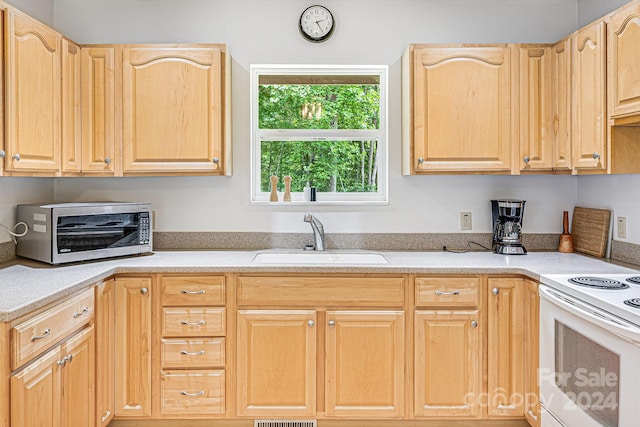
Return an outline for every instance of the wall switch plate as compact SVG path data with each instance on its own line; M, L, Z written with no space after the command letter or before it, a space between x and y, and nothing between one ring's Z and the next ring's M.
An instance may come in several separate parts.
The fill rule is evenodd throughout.
M627 230L626 217L618 217L617 220L617 237L622 239L626 239L627 237Z
M460 215L460 229L463 231L472 230L472 213L470 212L461 212Z

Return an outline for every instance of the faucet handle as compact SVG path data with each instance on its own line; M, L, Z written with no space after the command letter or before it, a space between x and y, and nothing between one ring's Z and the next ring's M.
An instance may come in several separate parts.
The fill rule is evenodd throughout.
M308 243L303 248L304 251L313 251L315 250L315 246L311 243L311 240L308 240Z

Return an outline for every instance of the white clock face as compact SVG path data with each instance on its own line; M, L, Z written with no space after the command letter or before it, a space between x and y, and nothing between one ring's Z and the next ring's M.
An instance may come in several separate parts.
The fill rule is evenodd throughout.
M310 41L317 42L323 41L329 38L333 32L334 24L334 20L330 11L322 6L316 5L308 8L303 12L300 19L299 28L303 36Z

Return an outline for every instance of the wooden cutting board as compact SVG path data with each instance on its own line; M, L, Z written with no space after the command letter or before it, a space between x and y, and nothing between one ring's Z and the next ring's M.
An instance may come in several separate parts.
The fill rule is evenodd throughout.
M611 211L606 209L600 209L588 208L576 206L573 212L571 231L573 241L574 251L603 258L606 254L609 237L609 233L611 217Z

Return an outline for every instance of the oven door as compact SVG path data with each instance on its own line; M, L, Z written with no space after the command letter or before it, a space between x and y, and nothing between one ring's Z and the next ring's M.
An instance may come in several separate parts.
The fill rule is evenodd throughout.
M615 427L636 426L640 417L640 405L637 400L638 385L640 380L640 328L608 314L594 307L542 284L540 288L540 366L539 376L541 405L558 421L565 426L596 427L602 426ZM556 425L543 421L542 425Z

